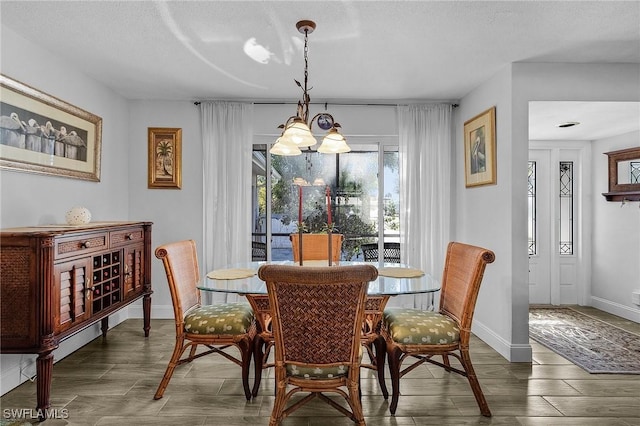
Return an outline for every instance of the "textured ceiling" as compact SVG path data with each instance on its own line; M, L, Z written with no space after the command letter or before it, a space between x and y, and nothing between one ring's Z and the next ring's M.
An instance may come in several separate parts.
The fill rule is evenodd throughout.
M302 35L294 27L299 19L313 19L318 27L309 37L309 80L312 101L331 102L370 102L455 101L467 94L506 65L515 62L559 62L640 63L640 3L636 1L611 2L551 1L472 2L464 1L182 1L46 1L42 2L0 1L1 29L8 28L129 99L171 100L232 99L276 101L299 99L300 90L293 81L303 79ZM247 57L242 48L248 43L259 56L260 62Z

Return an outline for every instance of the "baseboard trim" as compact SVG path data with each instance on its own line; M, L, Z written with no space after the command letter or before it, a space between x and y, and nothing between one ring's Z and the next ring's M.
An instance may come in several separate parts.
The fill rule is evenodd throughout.
M507 341L505 339L498 335L491 329L487 327L480 321L474 320L473 322L472 331L475 335L490 346L506 359L510 362L519 362L532 363L532 348L530 344L514 344Z
M608 300L593 296L591 298L591 306L598 309L606 312L626 319L640 324L640 309L627 306Z
M160 305L162 306L153 305L151 308L151 319L174 319L174 311L172 305ZM129 319L143 319L143 309L141 304L130 304L127 311Z

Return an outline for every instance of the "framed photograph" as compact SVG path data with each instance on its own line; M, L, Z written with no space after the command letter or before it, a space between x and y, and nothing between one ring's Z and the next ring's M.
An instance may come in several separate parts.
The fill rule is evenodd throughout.
M496 162L495 107L492 107L464 123L465 182L467 187L496 184Z
M324 130L328 130L332 128L334 125L333 117L330 114L322 113L317 116L317 121L318 127L319 127Z
M0 74L0 168L12 170L74 178L100 182L100 170L102 119L95 115L48 94Z
M181 154L181 128L148 128L148 188L157 189L181 189L181 177L182 173Z

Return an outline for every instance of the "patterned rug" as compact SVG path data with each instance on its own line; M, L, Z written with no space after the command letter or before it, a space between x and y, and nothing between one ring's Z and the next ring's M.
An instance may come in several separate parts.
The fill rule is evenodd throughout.
M579 366L590 373L631 374L640 374L640 336L594 318L567 307L555 308L548 308L530 308L529 315L529 332L531 338Z

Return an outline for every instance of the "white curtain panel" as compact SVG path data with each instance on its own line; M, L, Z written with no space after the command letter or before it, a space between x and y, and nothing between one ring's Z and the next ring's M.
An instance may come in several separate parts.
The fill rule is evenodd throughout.
M235 264L251 261L251 182L253 122L253 104L235 102L214 101L200 103L203 145L203 196L204 220L203 239L204 243L202 264L205 272ZM214 303L237 300L237 296L223 293L212 293L209 302Z
M401 227L400 231L402 262L421 269L440 279L442 274L446 249L450 236L451 162L451 153L453 148L452 123L452 106L448 104L398 106L398 113L400 168L400 192ZM391 298L388 305L428 309L433 309L433 295L417 295Z

